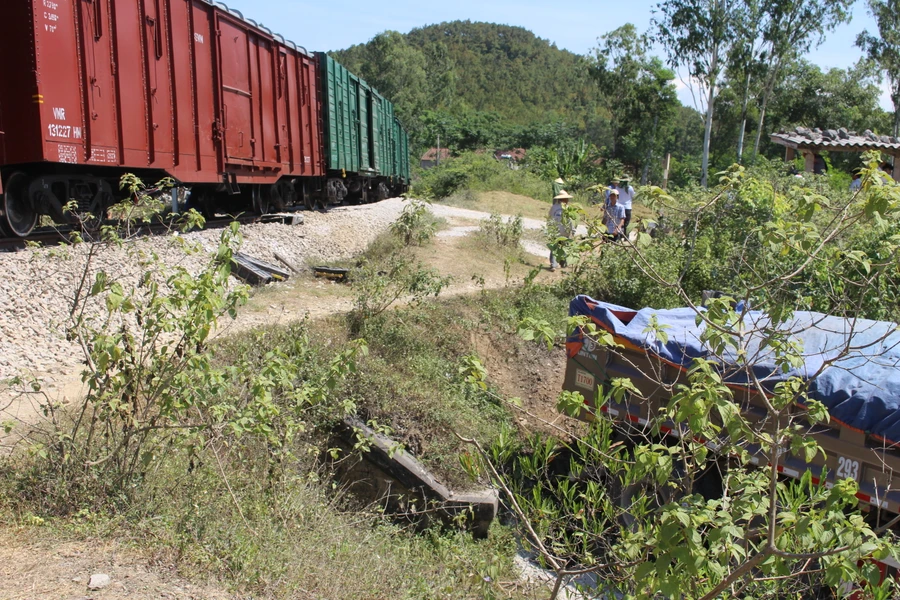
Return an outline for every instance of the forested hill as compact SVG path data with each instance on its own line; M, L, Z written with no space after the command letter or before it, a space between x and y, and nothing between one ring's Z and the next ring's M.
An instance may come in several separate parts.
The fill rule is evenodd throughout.
M570 53L520 27L469 21L456 21L416 28L405 34L386 30L366 43L330 53L342 64L368 81L395 104L398 115L411 134L414 152L422 152L438 142L455 152L488 148L540 148L553 151L585 144L591 152L606 159L612 171L621 167L656 181L662 177L661 157L672 155L672 172L684 174L685 181L701 177L705 116L679 102L671 60L655 54L647 34L629 23L609 32L598 31L598 46L586 57ZM730 49L729 61L745 70L729 67L716 91L708 163L715 169L727 168L741 157L751 162L758 153L773 158L782 156L783 148L769 143L768 133L800 125L811 128L891 132L890 116L879 107L881 71L864 61L849 69L823 69L799 56L787 57L769 79L753 74L759 65L744 65L740 48ZM833 163L844 161L845 156L831 157Z
M504 121L521 124L551 120L555 117L568 117L592 103L597 88L589 81L585 58L561 49L523 28L482 22L454 21L415 29L405 35L394 32L383 33L367 43L331 53L343 64L383 87L395 88L385 68L390 65L397 78L403 77L411 84L421 75L424 84L418 97L409 99L410 90L400 93L404 100L423 109L450 109L497 113ZM399 89L382 89L390 97L396 97Z

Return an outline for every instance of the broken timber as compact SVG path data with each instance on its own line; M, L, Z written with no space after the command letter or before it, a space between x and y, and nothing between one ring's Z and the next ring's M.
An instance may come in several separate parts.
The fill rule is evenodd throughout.
M235 253L232 258L233 267L232 273L241 280L251 285L263 285L271 283L275 281L283 281L289 278L289 273L281 268L243 253Z
M397 442L376 432L358 419L346 418L337 430L337 444L345 453L356 457L357 461L341 460L335 463L338 476L360 500L381 504L387 512L407 518L422 529L426 529L435 517L446 525L453 523L466 526L475 537L486 538L491 523L497 515L499 504L499 494L494 488L460 493L452 491L442 484L413 456L400 447ZM359 446L367 449L362 452L353 452Z

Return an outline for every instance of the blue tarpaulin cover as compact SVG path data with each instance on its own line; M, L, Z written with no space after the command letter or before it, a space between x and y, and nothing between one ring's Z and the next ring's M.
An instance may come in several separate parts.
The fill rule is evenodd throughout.
M786 322L775 326L763 312L749 310L743 318L743 331L774 330L791 333L790 338L802 345L803 365L785 372L776 366L772 348L760 348L760 343L767 335L763 332L747 335L747 361L756 377L771 392L777 383L794 376L810 381L809 396L823 403L828 409L833 420L882 438L892 443L900 443L900 332L896 323L858 319L847 319L814 312L797 312ZM587 315L598 326L612 333L618 340L681 368L689 369L694 358L714 359L700 337L705 325L698 325L695 310L690 308L659 310L651 308L635 310L595 300L580 294L570 304L570 315ZM751 379L746 367L737 366L737 355L731 348L719 362L725 381L730 385L746 385ZM647 330L654 316L669 338L663 343ZM577 331L569 340L569 357L580 349L580 335Z

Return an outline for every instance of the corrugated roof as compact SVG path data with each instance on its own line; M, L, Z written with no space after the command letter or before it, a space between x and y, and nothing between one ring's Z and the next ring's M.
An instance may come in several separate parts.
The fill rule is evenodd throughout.
M900 151L900 139L891 136L874 134L870 129L858 135L855 131L849 131L845 128L821 130L817 128L813 129L799 127L790 131L781 130L777 133L770 134L771 140L775 143L795 148L803 148L860 152L872 149L895 151Z

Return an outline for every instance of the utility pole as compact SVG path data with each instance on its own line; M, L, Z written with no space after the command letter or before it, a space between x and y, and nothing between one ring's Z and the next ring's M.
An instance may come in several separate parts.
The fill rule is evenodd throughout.
M666 191L669 177L669 173L671 161L671 154L667 153L664 161L663 162L663 183L662 188Z

